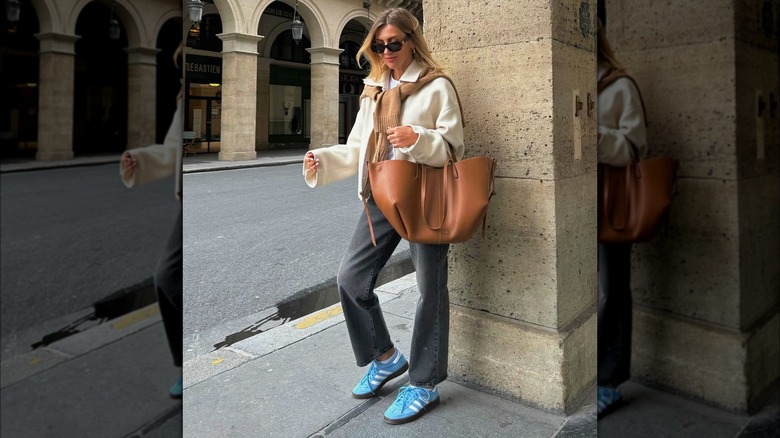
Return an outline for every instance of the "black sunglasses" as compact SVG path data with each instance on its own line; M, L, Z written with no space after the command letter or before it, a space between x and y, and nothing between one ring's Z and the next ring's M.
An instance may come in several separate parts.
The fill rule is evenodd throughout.
M408 33L407 36L404 40L400 42L396 41L385 44L380 43L376 42L372 43L370 47L372 51L378 54L383 54L386 48L391 52L396 52L400 51L405 42L411 37Z

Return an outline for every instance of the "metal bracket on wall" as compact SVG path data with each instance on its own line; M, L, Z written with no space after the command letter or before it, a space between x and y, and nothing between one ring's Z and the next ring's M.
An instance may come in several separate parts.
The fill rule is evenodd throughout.
M580 115L580 111L582 111L583 107L583 103L580 98L579 95L575 94L575 117L579 117Z
M595 102L592 97L591 93L587 93L587 113L588 117L592 117L594 108L595 108Z
M574 160L580 160L582 156L582 138L583 134L582 127L582 117L579 116L583 109L583 103L580 97L580 90L574 89L576 90L572 90L573 94L574 113L575 117L572 121L572 133Z

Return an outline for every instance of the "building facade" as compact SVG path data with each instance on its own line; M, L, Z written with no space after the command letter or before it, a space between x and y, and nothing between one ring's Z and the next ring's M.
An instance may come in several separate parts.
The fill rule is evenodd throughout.
M366 73L355 57L373 19L389 6L403 6L421 14L421 2L403 2L343 0L333 1L259 1L226 0L206 3L201 23L195 24L186 19L185 80L187 94L185 127L196 139L196 152L219 152L219 160L254 160L257 151L280 148L320 146L345 142L358 111L358 99ZM304 24L302 41L294 42L290 25L297 16Z
M0 55L3 99L0 105L0 145L3 157L34 157L41 160L69 159L76 155L114 153L162 140L173 113L181 75L173 60L173 54L181 39L181 3L176 0L117 0L113 1L87 0L21 0L18 20L12 21L4 15L1 30Z

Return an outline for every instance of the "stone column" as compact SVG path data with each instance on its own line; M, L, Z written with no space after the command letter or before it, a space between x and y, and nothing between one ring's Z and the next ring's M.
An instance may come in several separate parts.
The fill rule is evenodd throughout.
M435 57L448 67L459 91L465 114L466 156L487 154L498 159L495 196L487 216L488 231L486 239L476 236L470 242L451 246L449 283L451 316L449 377L456 381L555 413L572 412L596 381L596 184L595 113L587 110L588 96L595 99L595 1L581 9L543 0L516 2L485 1L475 7L465 0L423 0L425 31ZM583 101L583 109L575 118L575 101ZM511 17L511 32L507 27L507 17Z
M270 94L270 58L258 58L257 71L257 105L256 130L256 151L269 150L269 116Z
M311 131L310 148L317 148L328 145L338 144L338 124L339 120L338 107L339 98L338 94L339 76L339 56L343 49L320 47L307 49L311 54Z
M127 148L132 148L154 144L156 131L156 57L160 50L155 48L135 47L124 50L128 53L128 125Z
M40 40L38 143L36 160L64 160L73 158L73 118L74 96L75 62L75 43L80 36L52 33L42 33L34 35Z
M673 205L667 231L649 243L636 246L633 259L634 319L632 378L648 384L672 389L732 410L755 412L778 380L780 365L780 317L776 306L780 299L780 191L778 113L770 105L779 98L778 43L771 31L780 11L769 2L677 2L651 5L639 0L623 1L608 0L608 35L621 61L633 71L645 97L649 121L648 136L651 155L670 155L680 160L679 193Z
M252 160L256 158L255 141L256 136L257 86L257 71L258 43L262 38L257 35L234 33L223 33L218 35L223 41L222 94L222 105L221 148L218 156L219 160L235 161L244 160Z

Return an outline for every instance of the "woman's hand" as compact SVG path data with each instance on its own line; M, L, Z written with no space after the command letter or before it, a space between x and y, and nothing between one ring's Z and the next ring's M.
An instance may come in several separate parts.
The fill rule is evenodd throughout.
M133 176L137 163L136 159L133 156L129 151L125 151L122 156L122 163L124 171L126 172L128 176Z
M391 128L386 131L387 139L394 148L407 147L414 145L420 136L409 126L396 126L398 127Z
M309 151L305 156L304 162L306 171L312 171L314 176L315 175L316 175L317 170L317 166L319 162L319 160L315 158L313 152Z

